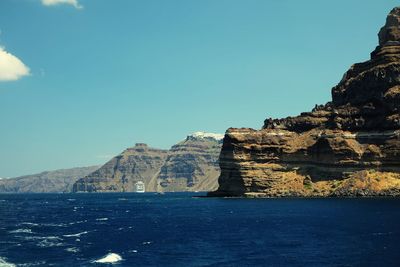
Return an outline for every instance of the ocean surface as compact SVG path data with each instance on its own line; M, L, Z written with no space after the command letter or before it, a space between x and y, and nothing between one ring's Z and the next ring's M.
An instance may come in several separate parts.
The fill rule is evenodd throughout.
M396 199L222 199L193 197L203 194L172 193L161 195L149 193L141 194L129 193L111 194L36 194L0 195L0 266L111 266L199 266L400 266L400 200Z

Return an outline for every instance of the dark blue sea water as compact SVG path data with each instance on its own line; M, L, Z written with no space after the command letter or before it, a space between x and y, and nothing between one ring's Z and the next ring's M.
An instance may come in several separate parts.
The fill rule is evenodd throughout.
M162 195L125 193L121 194L40 194L0 195L0 266L107 266L107 263L95 263L111 253L117 254L103 260L122 258L113 266L400 266L400 200L394 199L227 199L193 198L193 194L174 193Z

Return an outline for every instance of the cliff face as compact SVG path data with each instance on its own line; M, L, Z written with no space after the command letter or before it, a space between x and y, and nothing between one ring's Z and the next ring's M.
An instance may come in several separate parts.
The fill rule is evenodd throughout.
M222 142L222 136L218 136L195 134L187 137L187 139L175 145L170 149L169 154L164 165L161 167L159 178L161 187L163 191L205 191L214 190L218 188L217 178L219 177L220 171L218 164L218 158L220 153Z
M353 65L346 73L340 83L332 89L332 101L324 105L317 106L310 112L305 112L298 116L281 119L266 119L261 130L231 128L226 132L220 157L221 173L218 190L209 194L213 196L256 196L265 197L288 196L373 196L380 195L387 196L400 195L400 8L394 8L389 15L386 24L379 32L379 46L372 52L370 61Z
M202 133L196 133L189 136L183 141L175 145L169 150L165 150L150 148L144 144L136 144L134 148L129 148L117 156L112 159L96 171L77 181L73 187L73 192L131 192L135 191L135 184L139 181L144 181L146 192L194 191L204 191L215 190L217 187L217 180L220 173L218 163L218 158L222 143L222 138L217 135Z
M157 177L159 173L159 170L164 163L168 153L167 150L156 149L148 147L146 144L136 144L135 147L129 148L124 151L119 155L113 158L100 168L94 172L79 180L74 184L73 189L74 192L130 192L134 191L136 182L141 181L145 183L145 188L149 191L156 191L157 185Z
M4 179L0 179L0 193L54 193L71 192L73 185L79 178L84 176L94 171L100 167L98 166L92 166L88 167L81 167L68 169L64 169L52 171L48 171L37 174L23 176L19 177Z

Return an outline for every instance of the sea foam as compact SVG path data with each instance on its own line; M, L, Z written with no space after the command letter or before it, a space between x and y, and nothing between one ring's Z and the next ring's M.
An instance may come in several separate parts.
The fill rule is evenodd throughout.
M59 247L64 245L63 243L59 242L54 242L47 239L46 239L44 240L43 240L37 243L37 246L40 247L44 248L55 247Z
M66 248L65 250L72 253L76 253L80 251L78 248L74 247L69 247L71 248Z
M104 257L100 259L93 261L96 263L116 263L122 260L122 257L119 255L115 253L109 253Z
M33 233L31 229L15 229L17 230L9 231L9 233L26 233L31 234Z
M16 265L8 262L1 258L0 259L0 267L16 267Z
M62 235L65 237L80 237L82 235L90 233L87 231L83 231L85 232L81 232L76 234L70 234Z
M17 225L24 225L35 226L39 226L39 224L35 223L27 222L23 222Z

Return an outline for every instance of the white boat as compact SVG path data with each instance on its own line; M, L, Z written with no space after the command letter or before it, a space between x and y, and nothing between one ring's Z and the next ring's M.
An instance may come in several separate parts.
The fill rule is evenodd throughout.
M145 191L145 185L142 181L138 181L135 185L135 192L138 193L144 193Z

